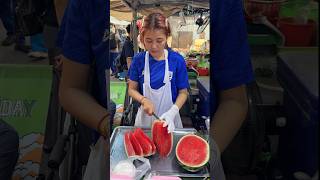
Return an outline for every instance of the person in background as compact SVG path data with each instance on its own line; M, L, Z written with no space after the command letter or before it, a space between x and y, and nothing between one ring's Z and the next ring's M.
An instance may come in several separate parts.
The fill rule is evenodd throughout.
M48 56L48 52L47 54L48 49L44 46L44 43L43 34L41 33L33 35L30 37L31 47L31 52L28 53L28 56L34 58L33 60L43 60L47 58Z
M19 156L19 137L15 129L8 124L2 120L0 118L0 170L0 179L3 180L10 180L16 164Z
M120 60L120 75L119 79L121 78L125 78L126 74L121 73L128 70L127 62L127 58L129 57L133 57L134 55L133 44L131 30L131 24L127 25L126 30L128 34L128 35L126 39L122 48L122 49L119 60Z
M15 18L14 20L15 13L14 8L14 4L13 0L1 0L0 3L0 19L6 31L6 38L1 42L2 46L8 46L12 45L15 41Z
M6 31L6 37L1 43L2 46L9 46L13 44L15 44L14 49L21 52L28 53L30 49L30 46L26 45L25 42L25 38L20 31L19 26L17 21L17 17L15 9L17 4L17 0L1 0L0 3L0 18L4 27Z
M117 30L115 25L110 23L110 56L110 62L112 74L110 75L114 76L118 73L117 72L115 65L116 59L117 58L119 54L120 38Z

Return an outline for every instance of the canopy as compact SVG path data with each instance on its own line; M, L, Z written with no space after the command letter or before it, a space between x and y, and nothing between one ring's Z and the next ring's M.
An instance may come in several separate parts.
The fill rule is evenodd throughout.
M116 18L112 16L110 16L110 22L116 25L121 25L125 26L129 24L131 23L129 21L119 20Z
M133 20L132 15L132 10L127 6L120 0L110 0L110 15L118 19L118 20L131 21Z
M180 11L184 8L188 6L195 8L200 8L209 9L210 1L208 0L110 0L110 12L111 16L115 17L120 20L132 21L135 23L139 14L142 15L147 15L153 12L161 12L167 17L175 14ZM137 38L138 34L137 30L135 26L133 26L133 30L132 32L134 37L133 40L134 48L134 52L138 52L137 42Z
M166 16L168 17L180 11L185 7L189 5L195 8L202 8L209 9L209 0L110 0L110 4L111 16L113 16L117 18L117 19L131 21L133 17L131 12L135 11L143 15L147 15L152 12L161 12Z

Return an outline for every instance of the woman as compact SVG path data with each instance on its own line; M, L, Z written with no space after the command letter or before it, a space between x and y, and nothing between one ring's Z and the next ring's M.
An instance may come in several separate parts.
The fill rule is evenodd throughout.
M140 35L140 40L147 52L142 52L134 56L129 75L130 80L128 94L130 96L141 104L136 117L135 126L151 127L152 122L155 118L152 114L161 115L159 118L165 120L169 132L173 131L175 127L181 128L183 127L179 113L179 109L183 106L187 98L187 88L189 88L187 69L183 57L177 53L170 50L165 49L168 36L170 35L170 28L167 20L161 13L153 13L145 17Z

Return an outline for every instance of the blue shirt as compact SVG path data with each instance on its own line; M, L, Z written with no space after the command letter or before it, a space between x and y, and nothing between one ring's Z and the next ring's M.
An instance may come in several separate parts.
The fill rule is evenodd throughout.
M75 62L94 66L93 81L94 86L93 89L93 94L99 103L105 107L107 107L106 80L106 70L109 66L108 58L109 54L109 44L105 34L109 29L109 15L108 17L109 3L104 0L70 0L66 9L58 37L58 46L62 47L63 55L70 60Z
M213 27L210 32L211 42L212 45L210 50L211 58L211 88L210 92L211 104L212 109L211 113L214 113L218 105L217 101L217 92L249 83L254 80L250 57L249 45L247 39L247 32L242 1L236 0L224 0L222 1L212 1L210 4L210 27Z
M171 80L172 101L175 103L179 90L189 88L188 75L184 58L178 53L171 50L168 50L169 75ZM150 84L152 89L158 89L164 85L163 81L165 72L165 61L163 60L160 61L156 60L149 54L150 78ZM130 79L139 83L139 91L142 95L143 92L143 88L142 90L144 79L144 74L143 74L145 62L145 56L146 52L141 52L134 56L132 63L130 67L129 76Z

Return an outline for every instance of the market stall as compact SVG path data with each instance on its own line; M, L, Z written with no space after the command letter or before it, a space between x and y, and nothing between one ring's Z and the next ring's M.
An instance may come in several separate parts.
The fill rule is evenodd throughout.
M143 132L151 144L155 144L157 151L153 153L141 153L137 152L137 144L141 144L143 150L148 149L142 139L137 138L137 143L132 143L131 136L137 136L137 127L124 123L121 124L130 126L118 126L113 132L110 142L111 143L110 154L111 172L116 173L122 166L131 167L130 164L135 165L135 177L142 177L138 174L145 170L143 177L160 176L190 177L203 179L209 177L209 169L208 162L209 152L204 148L200 149L205 152L202 157L204 164L200 163L199 167L193 166L187 163L181 163L181 155L177 149L181 146L178 142L189 135L197 135L191 138L199 139L207 144L208 138L208 133L205 120L209 119L209 96L210 92L209 79L210 55L209 38L210 34L209 19L209 1L202 1L198 0L192 1L173 0L165 1L141 1L126 0L115 2L111 0L111 14L115 15L117 11L127 12L131 10L131 15L114 16L118 19L128 19L132 18L132 24L136 24L137 20L143 16L153 12L161 12L168 18L171 30L171 35L168 44L171 49L181 54L184 58L187 66L190 86L188 101L180 111L181 118L183 122L190 121L189 126L184 125L184 129L176 129L172 134L172 139L170 148L170 153L164 157L160 154L164 147L156 143L154 139L154 126L151 128L141 128ZM138 53L138 41L137 43L138 30L133 25L133 41L135 53ZM138 155L141 159L132 157L132 155ZM138 160L143 170L139 169ZM166 138L164 138L162 143L166 144ZM191 152L185 152L184 154Z

